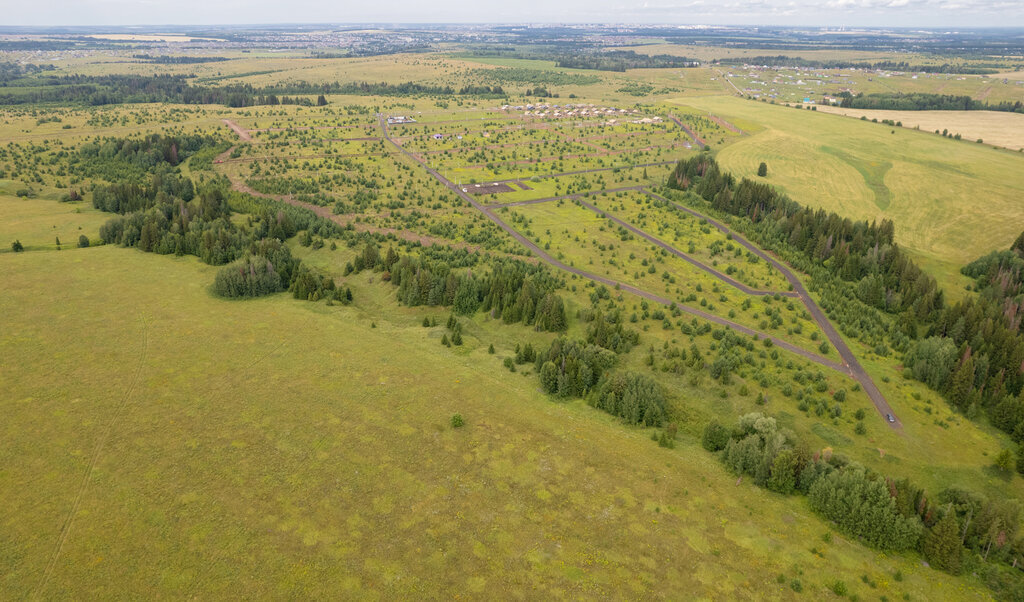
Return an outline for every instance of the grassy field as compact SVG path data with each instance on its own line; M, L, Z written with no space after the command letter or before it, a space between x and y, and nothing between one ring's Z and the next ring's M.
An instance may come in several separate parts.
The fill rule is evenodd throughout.
M0 336L4 388L0 490L5 491L1 590L5 597L191 597L422 596L439 591L477 599L499 590L513 596L671 598L681 591L705 598L755 599L795 597L788 581L801 580L805 598L826 597L825 584L844 579L854 593L916 599L985 598L978 585L924 568L916 559L873 553L834 534L798 500L782 498L732 478L689 437L675 450L658 449L641 430L628 429L579 403L558 404L537 393L535 379L494 369L485 351L487 325L468 325L467 346L452 352L437 345L438 330L419 327L423 312L395 307L386 290L355 277L356 306L335 309L278 296L251 302L220 302L205 291L215 269L194 262L106 247L60 252L0 256L6 281L0 307L9 325ZM452 431L447 419L459 411L468 426ZM40 272L66 286L44 288Z
M1024 114L992 111L898 111L853 109L829 106L819 106L817 111L842 115L859 119L865 117L870 120L890 120L903 123L903 127L931 132L947 130L952 134L959 134L968 141L984 140L986 144L1017 150L1024 148Z
M463 186L509 179L511 190L475 196L489 206L625 187L628 191L585 197L589 203L752 287L786 291L787 281L724 234L634 189L662 184L674 161L697 151L673 115L710 145L725 168L751 178L764 160L768 181L801 203L860 219L893 219L898 240L954 299L966 290L959 266L1016 238L1024 221L1024 155L922 131L735 98L718 68L632 70L622 73L561 69L541 60L456 58L444 52L298 61L299 53L230 54L231 61L190 65L137 64L123 51L60 62L60 73L196 73L200 82L262 85L300 81L413 81L440 85L493 84L492 70L515 74L512 98L328 96L328 107L139 105L1 110L0 221L0 355L0 501L0 598L494 598L575 598L828 599L838 578L860 599L985 599L991 594L973 575L957 579L923 566L919 554L885 555L837 535L798 497L780 497L731 474L698 442L702 427L711 419L730 425L745 412L769 412L812 450L830 449L885 475L910 479L933 495L955 485L995 498L1024 498L1024 479L992 467L998 452L1017 447L1005 434L960 415L921 383L902 379L901 358L847 339L903 423L893 430L847 374L757 340L730 376L712 379L709 366L730 341L687 315L559 270L570 338L586 338L590 310L620 311L623 325L641 338L616 367L646 374L663 385L681 433L673 450L650 441L653 430L630 427L578 400L560 401L541 393L533 364L505 365L523 342L544 350L557 335L478 314L461 319L464 346L442 346L441 341L448 309L398 305L395 289L380 272L346 272L362 248L348 234L312 247L288 240L293 255L354 291L353 306L297 301L285 293L246 302L223 301L208 291L218 267L109 246L75 249L80 233L95 241L106 215L87 202L58 203L70 186L88 192L91 181L65 166L66 154L93 137L208 132L236 146L209 170L180 168L198 179L226 175L235 188L310 206L341 224L391 236L381 244L411 255L425 252L398 239L440 242L526 258L527 249L384 139L375 114L416 116L417 124L390 127L395 140ZM496 214L561 261L707 311L836 359L800 300L746 295L579 204L566 200L495 209ZM555 119L498 108L521 103L532 72L569 81L542 102L628 108L629 113ZM880 58L863 53L798 51L809 59ZM252 142L239 141L224 119L251 131ZM680 351L699 354L702 367L681 366ZM952 91L980 82L944 78ZM18 198L15 191L30 185L39 198ZM455 412L467 419L461 430L449 426ZM15 238L30 252L8 253ZM906 79L893 86L935 86Z
M0 252L10 251L10 244L18 239L27 250L55 249L58 238L64 248L77 246L81 234L92 240L98 238L99 227L111 217L82 202L74 203L61 203L57 201L42 199L30 199L0 195Z
M808 206L825 208L855 219L892 219L896 224L896 241L922 255L959 266L993 250L1007 247L1018 234L1024 219L1024 208L1019 202L1019 192L1024 186L1024 156L971 142L946 139L929 132L909 130L837 116L733 98L680 99L679 104L689 104L723 116L757 122L765 129L725 147L717 156L724 166L741 176L754 176L761 161L768 163L768 181L789 193L793 199ZM984 211L978 210L978 203L984 203Z

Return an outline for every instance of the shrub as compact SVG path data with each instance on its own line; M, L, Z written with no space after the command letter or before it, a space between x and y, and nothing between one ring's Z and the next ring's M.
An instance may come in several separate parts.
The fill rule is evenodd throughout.
M460 428L464 426L464 420L460 413L455 413L450 419L450 424L452 428Z
M705 427L702 438L702 446L707 450L713 452L719 451L725 448L730 438L730 434L727 428L716 422L711 422Z
M80 235L78 242L78 248L86 248L90 246L90 242L87 236L83 234L84 235Z
M24 251L24 247L20 241L21 240L16 240L11 244L11 248L13 252L20 252Z
M842 581L837 580L832 584L829 587L836 595L842 597L848 595L848 589L845 583Z

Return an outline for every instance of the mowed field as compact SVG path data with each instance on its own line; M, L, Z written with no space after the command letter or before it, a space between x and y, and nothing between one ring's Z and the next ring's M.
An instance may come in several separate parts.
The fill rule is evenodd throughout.
M978 584L924 568L917 557L881 555L836 535L797 498L782 498L729 475L693 438L684 436L675 451L656 447L642 430L630 429L579 402L556 404L536 391L536 379L496 369L481 340L451 351L438 345L441 330L420 327L424 311L398 307L368 275L351 279L357 305L342 308L296 301L285 295L245 302L218 301L206 291L216 269L189 258L163 257L109 246L78 250L1 255L1 363L0 432L0 598L318 597L403 598L462 597L795 599L789 582L800 579L804 599L822 599L827 585L842 579L856 595L920 600L986 598ZM453 431L447 422L458 411L467 426Z
M918 128L927 132L941 131L948 129L951 134L959 134L970 142L981 138L985 143L1015 150L1024 149L1024 114L992 111L902 111L854 109L820 105L817 111L842 115L849 117L881 120L885 119L900 122L907 128Z
M1019 235L1024 218L1024 206L1019 197L1024 185L1024 155L969 142L944 138L929 132L910 130L838 116L728 97L678 99L672 102L694 106L727 118L760 124L763 129L722 149L717 156L722 165L740 176L754 177L760 161L768 164L767 182L779 187L800 203L837 212L852 219L891 219L896 223L896 240L921 256L952 266L961 266L990 251L1005 248Z

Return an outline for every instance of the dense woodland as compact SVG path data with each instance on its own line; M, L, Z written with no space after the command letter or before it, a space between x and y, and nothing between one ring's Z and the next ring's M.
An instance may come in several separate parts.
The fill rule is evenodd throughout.
M1021 101L1009 102L989 103L973 99L969 96L941 95L928 93L860 94L854 95L848 92L842 92L837 95L841 100L840 106L847 108L896 110L951 110L955 111L982 110L1024 113L1024 105Z
M0 105L16 105L46 103L101 105L161 102L185 104L219 104L231 107L286 104L312 105L313 101L298 95L339 94L405 96L415 95L503 97L506 93L500 85L469 85L457 88L408 82L398 84L357 82L312 84L301 82L255 87L249 84L235 84L216 87L190 83L191 75L48 75L43 69L35 70L3 67L0 72Z
M947 63L939 65L929 65L911 64L905 61L884 61L868 62L833 60L823 61L783 55L761 56L726 59L719 62L726 64L741 64L786 67L793 67L809 69L854 69L959 74L985 74L998 72L1001 68L997 66L989 67L959 63L955 64Z

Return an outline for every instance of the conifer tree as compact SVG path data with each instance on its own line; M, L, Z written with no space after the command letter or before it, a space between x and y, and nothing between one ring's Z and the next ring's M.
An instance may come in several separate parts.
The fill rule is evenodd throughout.
M944 517L929 530L925 534L922 547L924 555L932 567L953 574L959 574L961 565L961 545L958 525L953 512L947 512Z

